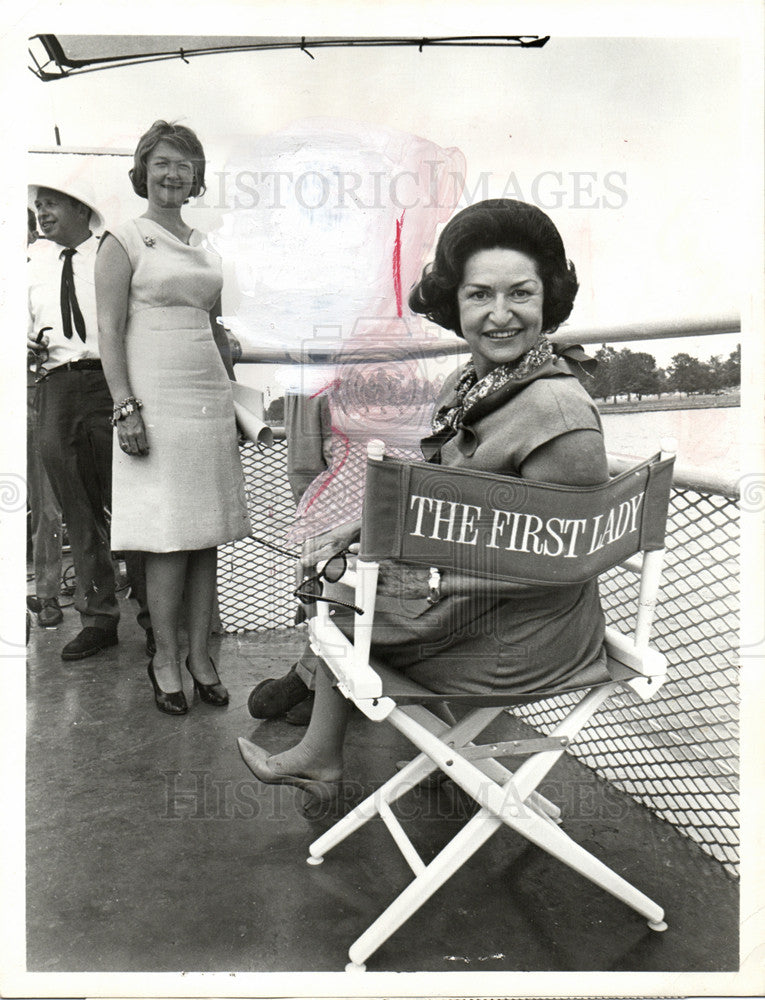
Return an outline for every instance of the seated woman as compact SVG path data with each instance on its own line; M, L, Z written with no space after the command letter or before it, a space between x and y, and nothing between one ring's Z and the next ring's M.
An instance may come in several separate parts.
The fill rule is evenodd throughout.
M445 465L573 486L597 485L609 479L601 423L595 406L575 376L575 362L555 350L545 336L569 317L578 287L575 270L566 257L561 237L551 220L538 208L518 201L497 198L468 207L450 220L439 238L435 258L409 296L410 308L467 340L472 359L446 382L433 417L433 436L423 441L424 456ZM395 565L388 568L388 588L396 592L376 613L371 653L427 688L442 693L506 694L571 689L605 679L604 622L596 579L580 585L542 587L476 580L442 574L440 600L432 606L423 601L413 613L411 599L428 595L428 569ZM315 671L316 697L309 726L299 744L272 757L248 740L239 740L241 753L250 770L263 782L295 785L325 800L338 793L347 707L325 667ZM358 525L346 525L305 545L303 564L327 558L349 541ZM310 687L312 671L320 661L309 651L298 664L297 675ZM341 628L352 623L339 608L335 620ZM386 590L386 574L381 572L381 589Z

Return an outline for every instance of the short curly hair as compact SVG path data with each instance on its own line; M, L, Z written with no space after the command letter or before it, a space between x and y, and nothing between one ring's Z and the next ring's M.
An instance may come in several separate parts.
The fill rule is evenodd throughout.
M439 237L433 263L426 266L420 280L413 288L409 297L409 305L413 312L423 314L434 323L461 336L457 291L462 281L467 260L478 251L498 248L509 249L524 253L535 261L543 286L543 331L550 334L571 314L578 286L574 265L567 259L561 236L550 218L536 206L512 199L489 199L467 207L449 221Z
M147 160L161 141L166 141L174 146L191 161L194 171L194 177L189 197L196 197L204 193L206 189L204 178L205 172L205 154L201 143L194 131L185 126L160 120L156 120L148 131L141 136L134 154L134 165L128 173L136 194L143 198L148 198L147 181Z

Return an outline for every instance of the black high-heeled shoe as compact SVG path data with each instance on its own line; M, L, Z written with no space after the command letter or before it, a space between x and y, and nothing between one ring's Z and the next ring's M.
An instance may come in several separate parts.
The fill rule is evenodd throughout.
M183 691L173 692L165 692L160 688L155 675L152 658L149 662L147 667L148 675L154 689L155 703L159 710L168 714L175 715L180 715L188 713L188 705Z
M193 674L190 667L189 658L187 656L185 664L186 668L191 676L196 690L199 694L201 700L211 705L218 707L225 707L229 702L229 695L227 690L223 684L218 680L211 684L205 684L199 681ZM217 668L211 657L210 662L217 676Z

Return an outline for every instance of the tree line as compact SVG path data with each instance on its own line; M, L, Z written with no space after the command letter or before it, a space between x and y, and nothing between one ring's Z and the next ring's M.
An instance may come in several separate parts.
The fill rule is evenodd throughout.
M740 386L740 359L741 349L739 344L724 361L721 356L712 356L705 362L686 353L676 353L666 369L660 368L651 354L626 348L618 350L604 344L594 356L598 364L593 374L581 372L580 380L592 398L607 400L611 397L626 396L629 402L634 394L638 401L645 397L679 392L689 396L694 393L717 393ZM267 408L265 418L269 424L284 425L284 397L276 397ZM374 404L378 397L357 387L358 403ZM402 404L402 400L395 396L388 385L382 398L387 402ZM429 388L433 396L438 387L425 383L420 388L418 379L416 397L426 396L425 387ZM409 385L406 401L411 403L412 389Z
M623 348L619 351L605 344L594 356L599 363L593 374L583 374L580 380L593 398L607 400L611 397L626 396L628 401L634 396L640 401L644 396L672 393L684 393L687 397L694 393L717 393L740 386L740 359L741 349L739 343L726 360L717 354L704 361L685 353L675 354L666 369L657 367L655 358L650 353Z

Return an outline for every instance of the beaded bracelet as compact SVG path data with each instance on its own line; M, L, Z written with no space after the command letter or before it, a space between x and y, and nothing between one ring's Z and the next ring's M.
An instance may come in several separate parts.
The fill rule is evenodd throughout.
M111 420L111 425L114 426L120 421L124 419L129 415L140 410L143 404L140 400L133 396L129 396L119 404L114 405Z

